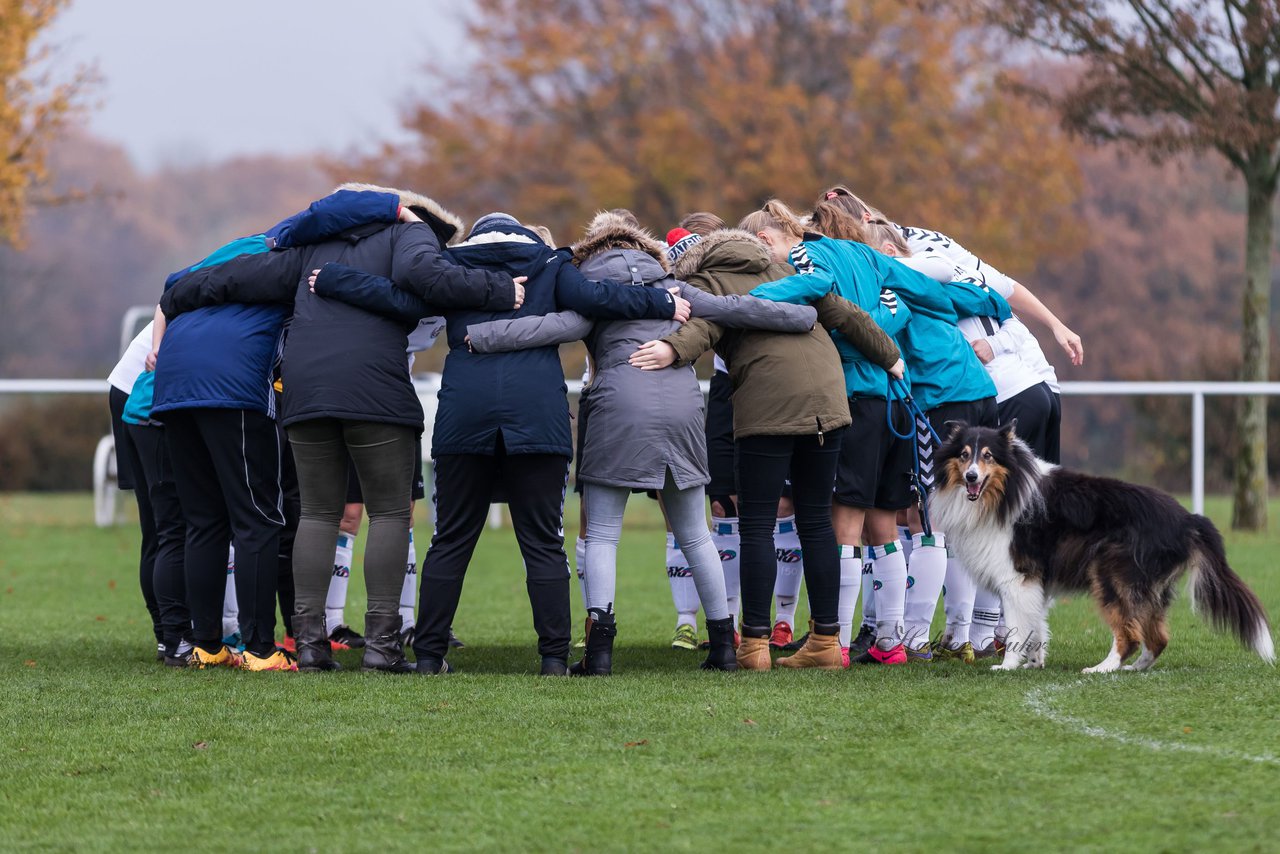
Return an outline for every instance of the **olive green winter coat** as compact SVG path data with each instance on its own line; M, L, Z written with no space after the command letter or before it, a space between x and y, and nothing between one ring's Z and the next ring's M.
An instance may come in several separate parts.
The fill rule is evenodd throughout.
M849 301L830 295L814 305L819 311L819 325L806 335L727 329L696 317L663 339L675 349L679 365L692 362L712 347L726 361L733 386L734 432L736 439L757 435L815 435L851 424L844 388L844 374L838 353L826 329L837 329L866 355L887 369L899 359L897 347L864 311ZM747 232L729 229L711 233L680 256L674 268L676 277L716 295L748 294L755 286L794 274L791 266L774 262L763 243Z

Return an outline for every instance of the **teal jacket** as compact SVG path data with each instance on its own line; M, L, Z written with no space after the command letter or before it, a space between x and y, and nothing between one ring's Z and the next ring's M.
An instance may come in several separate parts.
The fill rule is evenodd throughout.
M973 288L943 286L928 277L863 244L806 234L804 242L792 251L792 262L798 274L756 288L751 295L786 302L810 302L832 291L860 305L873 316L886 332L897 339L907 366L912 393L923 410L929 410L944 403L976 400L995 395L995 386L956 325L961 314L999 314L998 295ZM846 390L850 396L885 397L887 386L887 375L858 354L856 359L845 360ZM876 311L865 301L874 294ZM847 354L837 339L843 361Z
M858 244L830 239L819 235L806 234L804 241L792 249L790 261L797 274L761 285L751 291L752 296L787 303L811 303L830 293L835 293L863 308L890 337L895 337L904 330L912 316L911 311L897 295L878 284L882 277L873 266L872 260L854 249ZM844 369L847 397L886 397L887 376L884 370L871 362L838 332L831 332Z

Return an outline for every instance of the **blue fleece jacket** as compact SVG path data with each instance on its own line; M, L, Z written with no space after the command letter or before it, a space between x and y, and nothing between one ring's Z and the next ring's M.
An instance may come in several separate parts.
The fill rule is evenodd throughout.
M924 410L946 403L978 400L995 394L994 385L956 325L958 314L948 289L924 275L863 244L810 234L792 252L791 260L798 274L753 289L753 296L795 303L811 302L832 291L862 306L899 343L909 373L911 392ZM836 340L846 371L846 390L850 396L885 397L888 378L863 357L848 358L849 347ZM868 304L873 293L877 303Z
M288 306L268 304L228 304L204 308L178 316L168 325L158 355L151 415L186 408L225 408L254 410L275 417L273 371L281 351ZM199 262L167 277L165 290L190 271L219 264L240 255L320 242L354 227L373 222L395 222L399 209L399 196L389 193L343 190L331 194L262 233L231 241Z

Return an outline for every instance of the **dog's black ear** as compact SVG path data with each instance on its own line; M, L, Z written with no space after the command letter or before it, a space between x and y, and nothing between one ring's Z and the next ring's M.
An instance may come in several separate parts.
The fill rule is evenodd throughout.
M999 433L1001 437L1007 440L1014 437L1016 434L1017 418L1013 418L1007 423L1003 425L999 428Z
M946 433L947 441L953 440L968 426L966 422L954 420L946 420L943 426Z

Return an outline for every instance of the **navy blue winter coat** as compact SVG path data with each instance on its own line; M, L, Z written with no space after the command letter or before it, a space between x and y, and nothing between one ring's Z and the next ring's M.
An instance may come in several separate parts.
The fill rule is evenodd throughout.
M308 272L327 264L329 270L345 265L395 282L416 295L428 316L450 307L508 307L515 304L513 277L459 266L442 255L436 235L428 224L372 224L350 229L337 238L316 245L238 257L220 265L190 272L160 302L166 316L217 303L273 302L292 306L293 312L282 360L283 402L282 422L287 426L301 421L330 418L398 424L423 429L423 413L408 372L407 334L415 328L420 312L407 316L391 306L372 304L373 312L309 292Z
M168 324L157 359L152 416L173 410L197 407L247 409L275 417L274 367L281 353L283 330L290 311L286 306L263 304L214 305L177 316ZM312 204L309 208L281 222L262 234L232 242L202 261L167 277L165 291L189 273L218 265L245 252L265 252L274 247L292 247L319 242L360 224L374 222L395 223L401 202L395 193L338 191Z
M510 276L527 276L525 300L519 311L464 310L445 312L449 349L444 368L432 444L433 455L493 455L500 433L506 453L572 455L570 420L563 370L555 345L504 353L484 354L470 352L465 341L468 326L486 321L545 314L568 308L598 319L670 319L676 307L670 294L661 289L632 287L586 279L572 263L572 251L548 248L532 231L500 222L446 251L447 256L467 267L501 272ZM317 281L317 292L354 301L367 299L371 292L388 293L391 285L353 271L327 267Z

